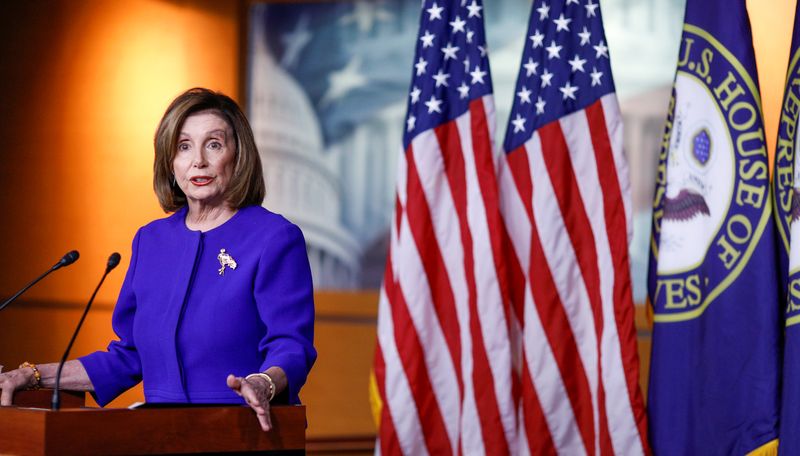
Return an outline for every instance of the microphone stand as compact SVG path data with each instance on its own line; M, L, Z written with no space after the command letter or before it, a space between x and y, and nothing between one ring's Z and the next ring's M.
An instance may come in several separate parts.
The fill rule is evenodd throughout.
M60 396L59 392L61 373L70 351L95 298L108 273L115 268L120 263L120 254L115 252L109 258L106 269L92 295L82 315L62 358L58 366L55 379L55 385L51 402L52 410L59 410L60 406Z

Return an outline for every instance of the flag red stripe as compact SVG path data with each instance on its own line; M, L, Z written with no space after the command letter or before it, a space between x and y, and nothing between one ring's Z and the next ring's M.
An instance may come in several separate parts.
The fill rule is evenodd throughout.
M507 164L517 189L520 199L524 206L529 220L533 219L532 199L531 197L533 189L528 158L525 148L521 147L516 150L506 155ZM511 279L510 283L512 300L517 320L524 325L524 305L525 281L524 272L515 251L511 245L512 241L508 238L507 251L514 255L515 262L510 263L511 269L510 271Z
M407 164L407 189L406 214L408 221L422 265L425 270L434 310L449 350L455 369L459 390L459 396L463 398L463 378L460 370L461 362L460 326L455 305L455 300L443 257L433 229L433 223L427 199L423 189L415 162L413 145L409 147L405 155Z
M544 254L533 213L533 188L526 148L521 147L508 154L509 165L516 182L519 195L528 212L531 231L529 278L535 306L560 372L583 442L588 454L594 454L595 438L594 419L591 390L579 353L577 344ZM534 389L524 389L523 393L536 394ZM529 352L527 356L535 356Z
M475 101L470 104L470 112L472 139L474 152L475 166L478 172L478 180L484 204L497 279L501 294L503 310L508 334L513 338L513 328L511 316L512 308L512 294L518 287L520 298L524 292L524 277L506 229L499 205L499 189L492 143L489 133L489 129L484 103ZM519 375L512 373L511 378L512 383L511 390L515 411L519 405L519 397L521 388Z
M464 262L465 275L468 292L468 305L470 317L470 332L472 344L472 359L473 363L472 378L485 451L489 454L506 454L509 450L501 420L499 408L495 393L494 380L487 357L479 320L480 316L477 306L477 294L473 253L473 241L470 227L467 218L467 188L465 166L459 132L455 122L447 122L434 129L442 152L445 169L459 222Z
M392 319L395 330L395 342L405 375L415 401L418 418L421 425L427 449L430 454L452 454L452 450L441 411L434 395L426 364L422 346L408 308L400 288L394 280L394 275L392 271L392 253L390 249L384 276L384 288L392 314Z
M566 142L558 122L552 122L539 129L543 157L567 231L577 257L579 267L587 290L594 318L598 347L602 348L603 320L602 302L600 295L600 282L596 247L588 216L582 200ZM598 371L599 377L597 395L599 418L600 448L602 454L614 454L608 429L602 371L601 356L598 356Z
M389 410L385 387L385 362L380 344L379 342L376 346L374 361L374 372L379 394L383 405L380 412L379 425L380 446L382 455L398 455L402 454L397 434Z
M530 268L529 278L532 284L531 291L536 308L550 347L556 360L583 442L588 454L595 454L595 434L593 401L589 383L574 334L569 323L569 319L557 290L556 284L548 265L538 232L535 219L531 219L532 230L531 235ZM526 356L536 356L527 352Z
M484 105L481 101L473 101L470 105L470 112L472 139L475 163L489 230L495 268L503 302L503 309L509 335L511 333L510 304L511 302L507 260L504 256L504 239L506 232L499 206L498 184L496 174L494 157Z
M612 150L601 99L586 108L586 112L604 201L604 208L609 244L615 271L629 271L629 255L627 241L627 225L622 196ZM646 413L638 381L639 364L630 277L627 273L614 274L614 313L622 356L623 366L627 367L625 374L631 408L634 414L643 448L649 453L649 448L646 441L647 429Z
M554 444L540 403L536 394L528 367L527 359L523 360L522 377L523 390L522 403L523 417L528 445L528 452L532 455L556 455L557 451Z

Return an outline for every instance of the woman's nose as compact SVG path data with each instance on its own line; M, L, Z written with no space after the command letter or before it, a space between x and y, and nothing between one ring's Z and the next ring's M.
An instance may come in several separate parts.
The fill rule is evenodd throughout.
M193 161L193 166L199 168L205 167L207 165L207 161L205 155L201 149L194 154Z

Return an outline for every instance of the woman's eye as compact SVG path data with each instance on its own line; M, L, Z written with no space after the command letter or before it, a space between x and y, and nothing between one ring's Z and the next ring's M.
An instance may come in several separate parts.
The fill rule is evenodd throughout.
M189 144L185 143L180 143L177 148L178 148L179 151L184 151L189 150Z
M219 142L217 141L213 141L209 143L208 147L211 149L216 150L221 148L222 146L223 145Z

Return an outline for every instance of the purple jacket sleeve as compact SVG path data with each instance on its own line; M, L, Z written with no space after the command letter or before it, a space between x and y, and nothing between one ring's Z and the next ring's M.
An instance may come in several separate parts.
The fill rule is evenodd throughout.
M309 264L303 236L299 228L293 225L287 225L277 231L268 241L261 255L254 286L256 303L262 320L267 326L267 333L260 343L259 349L267 352L261 371L273 366L281 367L287 375L288 383L288 399L290 403L299 403L298 392L305 382L308 374L316 358L316 351L313 346L314 318L313 288Z
M119 339L111 342L106 351L98 351L83 357L79 358L88 374L94 389L93 396L100 406L104 406L125 391L141 381L142 371L140 359L133 338L133 325L136 308L136 297L133 291L133 280L136 269L136 262L140 232L137 232L133 242L131 261L116 304L112 319L112 327Z

